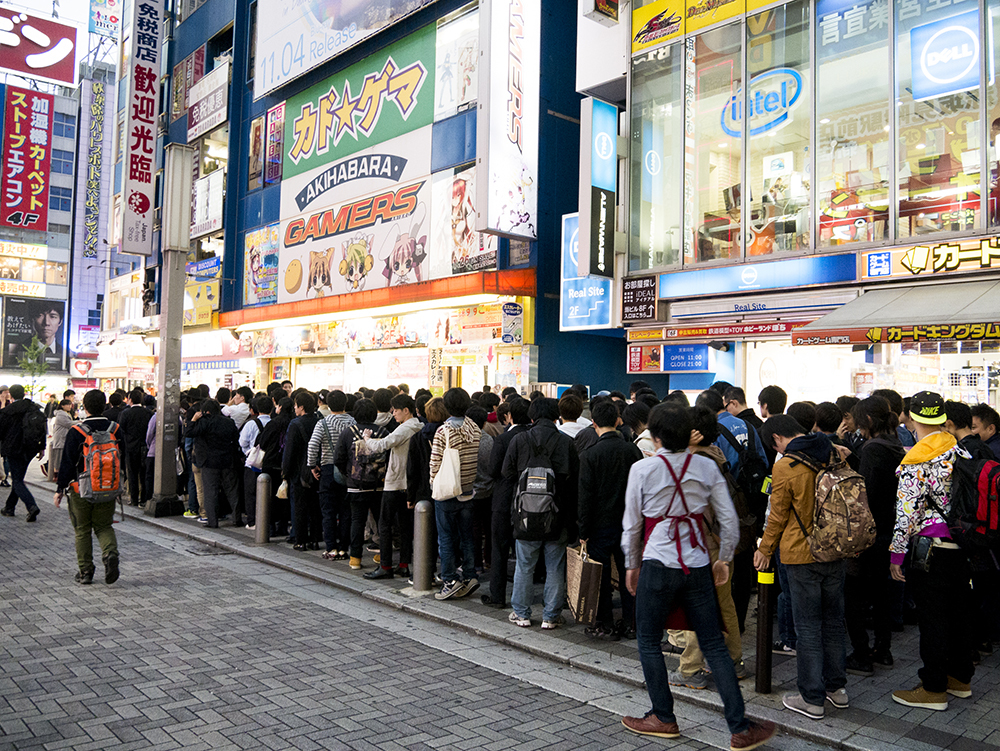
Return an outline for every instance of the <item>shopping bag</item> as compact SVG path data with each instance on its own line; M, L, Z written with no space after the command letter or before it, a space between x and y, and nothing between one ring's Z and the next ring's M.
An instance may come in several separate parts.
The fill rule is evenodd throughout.
M450 447L450 432L445 430L446 443L439 469L432 483L432 498L436 501L443 501L457 498L462 495L461 470L461 458L458 449Z
M586 542L582 541L579 549L573 548L567 549L567 600L571 613L577 622L592 627L596 621L600 593L603 564L590 559L587 553Z

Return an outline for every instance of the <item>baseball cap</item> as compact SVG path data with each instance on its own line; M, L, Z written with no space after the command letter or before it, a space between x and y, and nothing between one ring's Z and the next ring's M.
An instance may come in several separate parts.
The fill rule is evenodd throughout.
M606 390L602 390L598 392L595 396L600 397L610 396L610 391Z
M913 396L910 403L910 416L914 421L929 425L940 425L946 421L945 403L941 395L931 391L922 391Z

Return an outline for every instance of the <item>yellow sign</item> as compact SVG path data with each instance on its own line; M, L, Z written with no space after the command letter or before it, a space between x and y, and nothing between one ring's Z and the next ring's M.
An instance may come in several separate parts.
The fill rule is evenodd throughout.
M627 332L627 341L631 342L638 341L658 341L666 339L666 334L663 328L658 329L638 330L629 329Z
M687 0L685 16L686 29L688 33L699 30L717 23L743 15L746 11L746 0Z
M657 0L655 2L633 9L631 30L632 36L632 54L660 45L683 35L685 30L684 17L685 8L683 0Z
M1000 268L1000 246L996 237L959 241L934 245L923 245L885 250L871 251L859 254L859 277L865 280L921 276L926 278L954 272L968 272Z
M18 257L37 260L43 260L47 259L47 245L41 244L0 241L0 255Z
M192 308L207 307L210 311L219 309L220 279L214 279L206 281L186 285L185 290L185 310Z
M210 325L213 321L213 316L211 308L207 306L197 306L199 307L184 309L184 326Z

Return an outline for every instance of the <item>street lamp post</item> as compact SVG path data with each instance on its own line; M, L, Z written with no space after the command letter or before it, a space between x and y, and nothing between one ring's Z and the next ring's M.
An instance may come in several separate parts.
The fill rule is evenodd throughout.
M177 496L175 451L179 441L178 427L181 373L181 346L186 260L190 242L191 201L193 149L185 145L174 143L166 146L164 161L164 186L161 225L162 250L159 359L157 367L157 420L155 440L155 464L153 497L145 506L145 515L159 517L183 514L184 506Z

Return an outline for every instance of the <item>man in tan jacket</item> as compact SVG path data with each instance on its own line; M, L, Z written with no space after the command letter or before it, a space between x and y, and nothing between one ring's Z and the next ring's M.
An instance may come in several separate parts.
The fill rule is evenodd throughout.
M785 707L812 719L823 719L825 701L839 708L847 708L846 677L846 634L844 626L844 595L845 561L814 562L807 539L814 515L816 473L805 460L815 466L828 464L835 450L828 437L821 433L804 434L803 429L795 419L786 415L774 415L767 422L775 450L783 457L774 464L769 511L763 537L754 558L755 567L762 571L770 567L770 557L780 542L780 559L786 566L797 638L797 667L799 692L785 695L782 702Z

